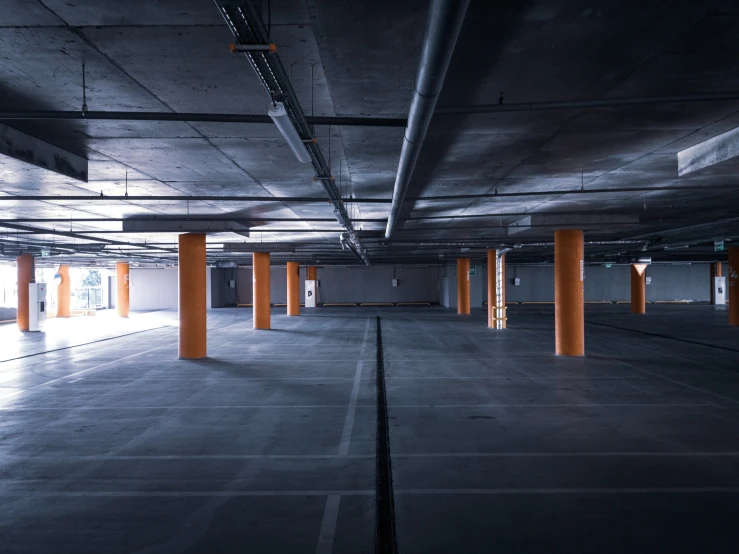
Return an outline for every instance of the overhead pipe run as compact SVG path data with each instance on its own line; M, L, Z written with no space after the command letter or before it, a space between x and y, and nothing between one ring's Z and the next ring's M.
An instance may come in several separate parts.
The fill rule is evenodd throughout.
M391 238L402 207L413 172L428 129L461 28L469 2L469 0L432 0L426 26L425 36L416 80L416 84L410 109L395 182L392 201L385 234L386 239Z
M481 113L489 113L560 110L569 109L585 109L677 103L723 101L739 100L739 91L731 91L727 92L692 94L688 95L645 97L628 97L582 100L514 103L507 104L503 103L441 108L436 111L436 115L459 115Z

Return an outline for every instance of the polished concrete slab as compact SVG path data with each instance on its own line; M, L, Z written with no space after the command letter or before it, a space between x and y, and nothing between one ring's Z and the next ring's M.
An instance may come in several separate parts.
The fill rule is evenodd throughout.
M250 309L222 309L209 312L208 359L177 361L176 313L135 314L129 323L101 318L87 345L79 336L89 321L56 322L43 334L20 334L11 327L0 327L0 474L0 549L4 552L373 552L374 544L376 315L382 320L399 552L723 552L732 551L739 537L733 518L739 505L739 332L726 326L726 312L709 306L651 306L646 316L632 316L626 306L587 306L586 357L569 359L553 356L553 311L549 306L512 307L508 331L487 330L482 309L465 318L443 308L345 308L306 310L299 319L273 314L273 331L252 331Z

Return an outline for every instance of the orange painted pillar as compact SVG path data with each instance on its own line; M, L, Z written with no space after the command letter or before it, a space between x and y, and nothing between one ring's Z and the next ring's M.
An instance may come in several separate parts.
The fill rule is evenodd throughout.
M641 314L646 314L646 264L631 264L631 309L632 313Z
M61 281L57 288L57 317L69 318L71 314L70 305L71 307L71 285L69 275L69 266L66 264L61 264L58 269L58 273L61 277Z
M729 247L728 289L729 295L728 301L729 321L730 326L739 326L739 247Z
M315 266L307 266L307 280L317 280L317 267Z
M584 348L584 238L582 230L561 230L555 232L554 256L555 260L555 345L557 355L574 356L581 356L585 355Z
M287 316L300 316L299 284L299 262L287 262Z
M256 252L253 255L253 329L271 329L270 310L270 253Z
M116 262L116 312L118 316L126 318L129 317L130 297L130 272L129 263L123 262Z
M17 324L20 331L29 331L29 284L35 281L35 267L33 254L23 254L17 257Z
M196 359L206 357L207 353L206 335L207 331L206 318L206 236L202 234L180 234L179 238L178 259L179 289L179 359Z
M470 267L470 260L466 258L457 259L457 291L458 315L470 315L470 279L469 275Z

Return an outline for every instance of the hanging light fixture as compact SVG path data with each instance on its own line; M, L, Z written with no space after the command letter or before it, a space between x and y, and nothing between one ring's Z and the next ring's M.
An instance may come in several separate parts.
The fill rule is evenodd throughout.
M283 102L275 102L269 109L268 114L297 158L300 163L311 163L311 157L304 143L286 111Z

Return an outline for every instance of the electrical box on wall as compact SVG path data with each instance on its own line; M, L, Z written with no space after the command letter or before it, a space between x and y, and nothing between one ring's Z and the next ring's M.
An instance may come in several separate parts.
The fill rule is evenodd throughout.
M398 287L398 279L392 279L392 287Z
M46 297L47 285L44 283L29 283L29 298L28 302L29 318L29 331L40 331L44 328L47 315L46 311L47 307Z
M650 285L651 283L651 277L649 276L648 275L645 279L646 285Z
M514 277L513 280L513 285L515 286L519 286L520 284L520 278L516 277Z
M318 281L314 280L305 280L305 308L315 308L317 301L317 287Z
M234 280L229 280L229 287L231 288L235 288L236 286L236 281Z

